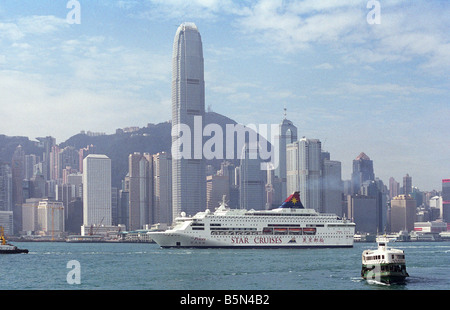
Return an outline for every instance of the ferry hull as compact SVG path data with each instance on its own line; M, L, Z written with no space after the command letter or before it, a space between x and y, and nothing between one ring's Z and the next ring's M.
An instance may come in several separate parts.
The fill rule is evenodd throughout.
M334 247L347 248L353 247L353 239L343 240L340 242L336 243L327 242L318 238L303 236L298 236L294 237L290 236L237 236L216 240L211 238L197 237L180 233L156 232L150 234L152 239L160 246L163 248L330 248Z
M0 254L19 254L24 253L24 254L28 253L28 250L26 249L15 249L13 250L0 250Z
M406 271L373 271L363 267L362 271L361 271L363 279L368 280L376 280L376 281L388 284L399 283L404 283L409 275Z

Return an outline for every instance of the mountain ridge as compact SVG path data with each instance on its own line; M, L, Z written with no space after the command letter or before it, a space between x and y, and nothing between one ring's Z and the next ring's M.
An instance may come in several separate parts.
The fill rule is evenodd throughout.
M95 153L107 155L111 160L112 186L121 188L121 182L128 172L128 156L136 152L143 153L156 154L160 152L171 152L171 122L168 121L156 124L150 124L131 133L127 133L117 129L115 134L92 136L82 133L77 134L57 145L62 149L69 146L73 147L78 150L91 145L95 145ZM15 149L20 144L23 148L26 154L36 154L42 157L43 150L38 146L38 142L30 140L28 137L9 137L4 135L0 135L0 161L6 162L10 162ZM204 121L205 125L210 124L219 124L223 131L224 151L225 145L226 124L236 125L237 122L225 116L215 112L205 112L205 117ZM221 159L214 159L206 161L216 169L220 168ZM238 162L237 159L228 160L237 166Z

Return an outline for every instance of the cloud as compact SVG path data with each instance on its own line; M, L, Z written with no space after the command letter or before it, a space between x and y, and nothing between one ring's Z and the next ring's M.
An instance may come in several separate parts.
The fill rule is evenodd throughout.
M366 16L370 10L366 8L364 1L347 0L335 1L330 0L318 1L283 1L261 0L255 2L249 7L250 11L244 16L238 18L239 30L257 40L269 50L279 53L296 53L306 49L317 48L325 46L337 54L342 55L342 59L348 62L375 63L386 61L393 62L407 62L417 60L421 61L421 68L434 69L446 68L450 67L450 39L446 31L450 26L450 21L446 18L450 13L450 6L434 7L430 8L424 7L424 3L419 1L406 4L402 1L381 2L381 25L369 25L366 20Z
M0 22L0 39L4 39L12 41L18 41L22 39L28 35L39 35L53 33L60 29L68 26L66 20L53 16L35 16L30 16L18 18L17 20L5 22Z
M111 37L86 35L68 36L63 32L57 33L68 24L62 19L51 16L22 17L0 24L0 42L1 51L0 58L0 92L1 96L0 115L0 133L11 135L29 135L30 131L38 135L53 135L60 141L68 138L82 129L95 131L110 132L121 126L135 125L144 126L149 122L158 122L161 118L168 119L171 112L165 103L170 96L171 55L158 54L142 48L123 45Z
M313 68L320 69L329 70L334 69L334 66L328 63L323 63L321 64L316 66Z

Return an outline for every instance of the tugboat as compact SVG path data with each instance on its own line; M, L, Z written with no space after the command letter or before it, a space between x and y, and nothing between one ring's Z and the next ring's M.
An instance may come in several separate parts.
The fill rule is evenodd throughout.
M6 240L4 236L4 231L3 227L0 226L0 254L11 254L28 253L28 249L20 249L13 245L6 242Z
M365 250L362 254L362 266L361 275L363 279L370 280L375 280L379 282L387 284L398 283L403 283L409 275L406 271L405 251L386 247L390 240L386 237L377 237L378 249L376 250Z

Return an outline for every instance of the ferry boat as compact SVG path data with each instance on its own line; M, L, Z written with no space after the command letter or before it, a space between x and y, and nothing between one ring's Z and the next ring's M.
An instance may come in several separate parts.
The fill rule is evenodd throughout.
M161 232L149 232L150 237L159 245L164 248L179 247L202 248L206 247L213 248L293 248L322 247L353 247L355 224L334 214L322 214L312 209L305 209L300 200L299 192L293 192L280 207L270 210L261 210L229 209L225 201L225 196L219 207L213 213L208 209L191 217L183 213L181 217L176 218L174 228Z
M4 236L4 231L3 227L0 226L0 254L11 254L28 253L28 250L26 249L20 249L13 245L6 242L6 240Z
M377 240L378 246L378 250L365 250L362 254L362 262L361 277L367 280L376 280L376 281L388 284L395 283L402 283L409 276L406 270L406 263L404 251L399 249L388 248L387 245L389 243L390 239L386 237L378 237Z

